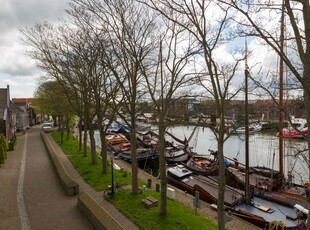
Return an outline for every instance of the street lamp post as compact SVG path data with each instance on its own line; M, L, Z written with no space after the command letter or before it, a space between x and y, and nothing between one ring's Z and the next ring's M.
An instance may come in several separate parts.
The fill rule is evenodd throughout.
M114 177L113 173L114 169L113 171L114 167L113 158L113 154L111 157L111 170L112 180L111 195L113 196L115 192L114 187Z

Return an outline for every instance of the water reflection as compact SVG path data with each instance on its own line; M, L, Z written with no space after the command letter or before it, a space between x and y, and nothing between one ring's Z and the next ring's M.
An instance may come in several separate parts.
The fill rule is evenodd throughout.
M262 132L250 135L249 140L250 166L266 166L278 170L279 155L278 140L276 136L277 131L270 131L266 132L262 131ZM297 157L286 157L289 156L295 155L298 151L307 149L307 142L303 140L284 140L285 152L285 157L284 161L285 167L285 176L291 169L296 183L303 183L309 180L309 172L306 161L301 156ZM217 150L217 142L214 133L208 128L199 127L190 143L194 150L199 154L208 154L208 149ZM243 163L245 162L245 135L231 135L224 145L224 150L225 156L232 158L236 158ZM195 126L176 126L169 129L172 134L182 139L190 136Z

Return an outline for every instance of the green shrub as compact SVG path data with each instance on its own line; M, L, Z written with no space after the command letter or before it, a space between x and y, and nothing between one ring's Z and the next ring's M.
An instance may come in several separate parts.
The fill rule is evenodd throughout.
M126 171L124 171L122 175L122 177L127 177L128 176L128 172Z
M14 135L10 141L8 145L8 151L13 151L14 150L14 146L16 142L16 136Z
M15 142L14 141L10 141L8 146L8 150L11 151L15 150L14 149Z
M0 145L0 165L3 164L4 164L5 158L6 160L4 150L2 145Z
M5 137L6 136L1 136L0 139L0 145L2 148L3 153L2 153L5 161L6 158L7 160L7 141Z
M15 144L17 140L16 136L14 135L11 140L10 142L12 142L15 146Z

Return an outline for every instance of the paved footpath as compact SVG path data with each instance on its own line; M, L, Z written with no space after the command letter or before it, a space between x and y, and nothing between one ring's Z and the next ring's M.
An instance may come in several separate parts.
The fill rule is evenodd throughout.
M83 230L94 229L88 221L78 209L76 196L71 197L67 195L61 187L57 178L53 167L40 135L40 127L34 127L27 131L25 135L18 136L16 145L14 151L8 152L8 157L4 165L0 166L0 230L16 230L20 229L25 230L34 230L51 229L69 230L73 229L78 230Z

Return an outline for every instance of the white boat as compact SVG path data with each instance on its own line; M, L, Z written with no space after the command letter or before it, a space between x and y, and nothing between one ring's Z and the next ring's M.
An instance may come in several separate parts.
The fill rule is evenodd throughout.
M174 163L180 162L184 162L188 160L190 158L190 154L185 148L171 147L166 147L165 157L167 162Z
M249 132L250 134L258 132L262 130L262 124L258 122L256 123L254 123L250 124L248 130L249 128ZM243 127L239 127L234 131L237 133L245 133L246 129L245 126L241 126Z

